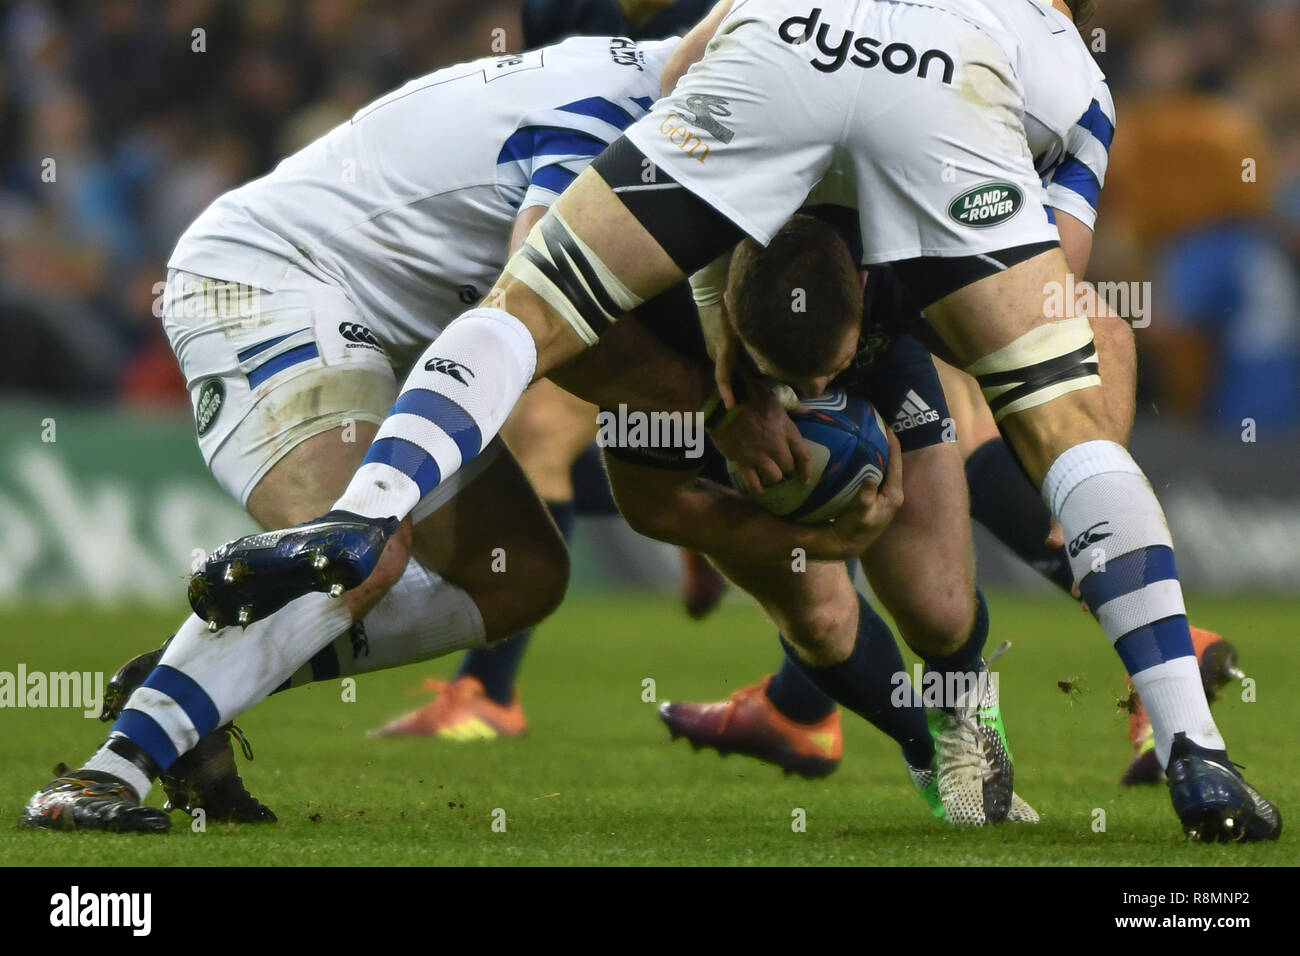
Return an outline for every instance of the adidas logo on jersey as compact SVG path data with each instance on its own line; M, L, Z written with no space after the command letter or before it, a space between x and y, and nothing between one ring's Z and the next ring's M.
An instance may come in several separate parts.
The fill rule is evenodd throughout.
M914 390L909 390L893 420L892 427L896 433L906 431L919 426L939 421L939 413L928 405Z

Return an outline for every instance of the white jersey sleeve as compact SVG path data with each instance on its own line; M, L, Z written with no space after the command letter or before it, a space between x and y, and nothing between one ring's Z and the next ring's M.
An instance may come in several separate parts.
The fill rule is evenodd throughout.
M1107 84L1100 78L1094 88L1094 95L1087 109L1065 136L1063 142L1064 150L1046 170L1041 169L1048 205L1065 212L1092 228L1095 224L1099 194L1104 183L1108 160L1108 153L1115 129L1115 109Z
M592 96L524 116L517 130L506 140L498 157L498 168L514 163L516 173L528 183L520 207L521 211L531 206L549 206L593 159L622 134L623 130L652 105L654 98L647 96L630 99L642 109L634 116L630 103L622 104L605 96Z

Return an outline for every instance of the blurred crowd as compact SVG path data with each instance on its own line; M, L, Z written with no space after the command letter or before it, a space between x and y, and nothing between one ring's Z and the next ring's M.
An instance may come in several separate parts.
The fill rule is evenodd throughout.
M576 22L604 25L589 32L676 30L708 5L700 0L350 0L0 0L0 308L8 361L0 365L0 393L32 392L82 400L185 404L186 395L153 309L171 247L188 222L220 193L255 176L405 78L465 59L553 40ZM1143 408L1234 424L1247 409L1262 423L1300 424L1300 0L1099 0L1085 36L1112 83L1120 111L1111 178L1105 191L1092 274L1096 278L1151 281L1150 326L1140 331Z

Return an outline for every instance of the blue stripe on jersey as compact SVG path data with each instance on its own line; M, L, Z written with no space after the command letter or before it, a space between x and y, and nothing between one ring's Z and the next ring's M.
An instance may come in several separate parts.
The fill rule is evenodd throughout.
M567 186L575 179L577 174L561 166L555 165L550 165L542 168L532 177L532 184L552 191L556 193L562 193Z
M1044 205L1044 209L1049 223L1056 225L1055 209L1049 205Z
M162 770L166 770L178 757L177 749L162 727L151 717L144 712L132 709L125 709L112 727L112 733L119 733L140 747Z
M402 472L416 482L423 498L437 486L441 478L440 470L432 457L425 450L415 443L401 438L387 437L375 441L370 448L362 464L375 463L386 464Z
M1091 133L1103 146L1108 151L1112 141L1114 132L1114 126L1104 112L1098 101L1094 99L1077 124Z
M631 97L630 99L648 112L652 107L655 101L653 97Z
M399 414L409 414L424 418L434 423L454 441L460 451L463 462L467 462L479 453L481 446L481 433L473 418L459 405L450 398L428 389L415 388L401 394L389 413L390 417Z
M507 139L497 158L497 165L508 162L528 160L545 155L567 155L595 157L607 147L608 143L594 136L572 129L544 126L521 127Z
M244 350L237 353L238 360L242 362L264 351L294 335L308 330L304 328L256 344Z
M1110 600L1129 594L1157 581L1178 579L1173 550L1166 546L1152 546L1131 552L1107 562L1103 570L1094 571L1085 576L1079 584L1081 596L1094 612Z
M274 375L294 365L310 360L319 356L319 351L316 343L309 343L283 353L270 360L248 373L248 380L250 388L255 388L264 381Z
M592 97L557 107L559 111L592 117L622 130L633 123L635 119L631 114L613 102L603 97Z
M1072 155L1067 155L1051 179L1051 184L1058 185L1078 194L1095 209L1097 205L1101 186L1096 176L1091 169Z
M206 691L186 673L166 665L159 665L144 682L142 686L154 689L174 700L183 710L200 737L205 736L217 727L219 719L218 709Z
M1130 676L1161 663L1195 654L1189 637L1187 621L1183 614L1163 619L1129 633L1118 640L1115 646Z

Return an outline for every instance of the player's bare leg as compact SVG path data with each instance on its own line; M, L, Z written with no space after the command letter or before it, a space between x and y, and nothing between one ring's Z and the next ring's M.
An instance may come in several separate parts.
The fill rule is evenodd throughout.
M1148 482L1122 445L1112 440L1113 428L1096 367L1091 328L1082 316L1051 323L1045 316L1043 289L1064 281L1067 269L1060 249L1053 249L964 287L927 308L927 319L977 381L1031 480L1042 486L1044 498L1062 526L1075 577L1086 602L1116 646L1151 715L1159 761L1168 767L1173 802L1187 832L1200 839L1272 839L1280 832L1280 815L1234 772L1205 700L1174 563L1168 527Z
M67 824L112 829L166 829L166 817L138 803L157 774L180 765L189 776L203 768L186 768L183 762L212 732L273 691L302 683L407 663L504 636L546 615L560 601L567 579L567 552L520 470L507 452L491 457L473 483L475 521L458 520L453 499L416 525L422 534L412 535L408 522L390 538L371 578L336 601L322 594L307 595L253 626L209 631L201 619L192 616L169 642L156 666L126 700L108 743L70 780L129 787L135 803L114 792L116 806L87 795L82 784L52 785L34 799L25 818L30 826L47 826L64 815L59 805L69 801ZM375 427L358 423L305 439L276 464L249 497L249 508L259 520L286 520L321 506L360 456L365 444L349 440ZM495 547L512 556L492 570ZM439 575L434 568L459 573L457 582ZM407 560L413 545L425 563Z

